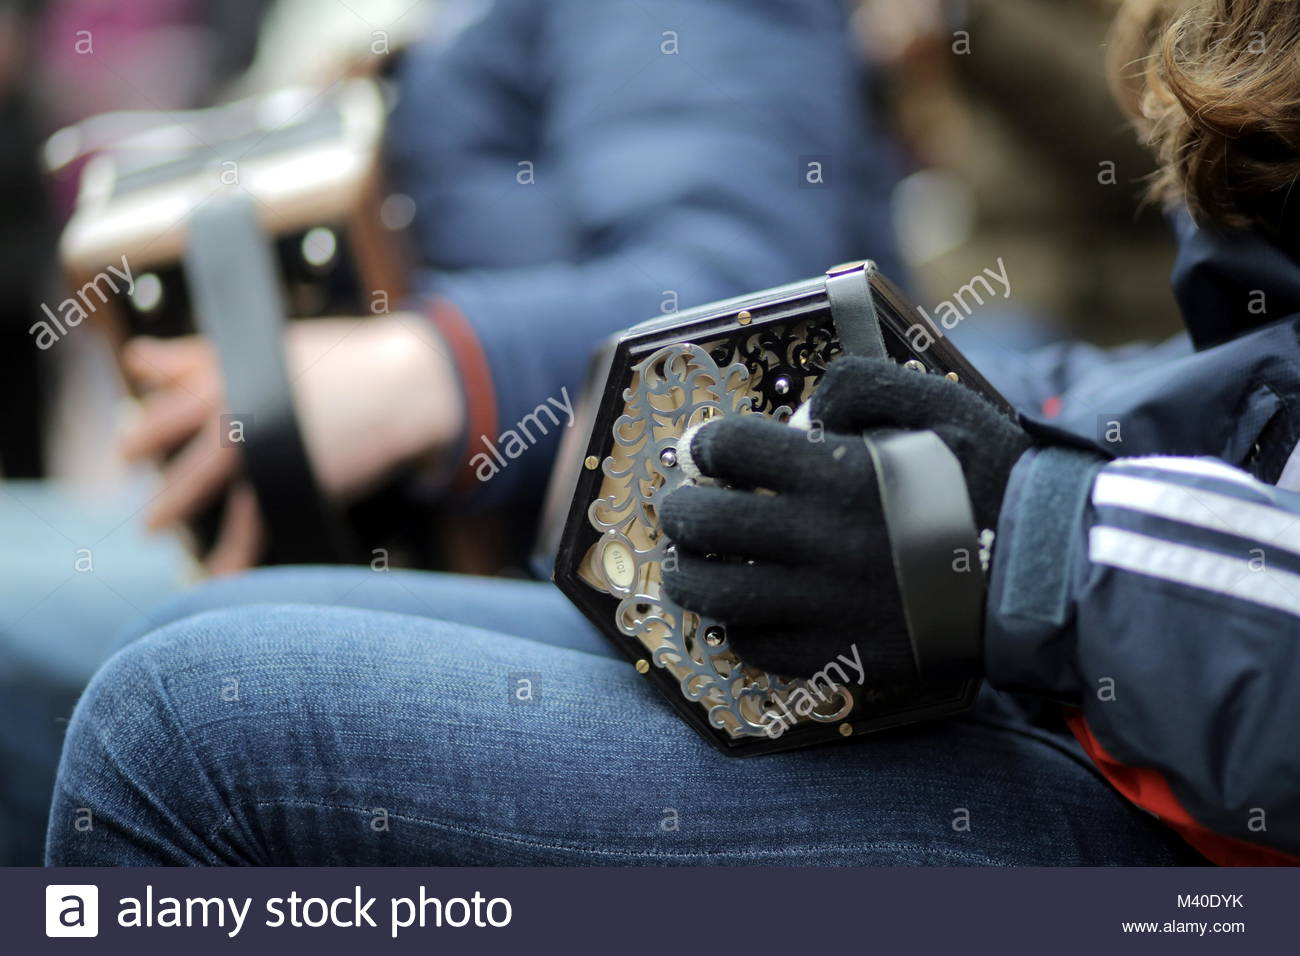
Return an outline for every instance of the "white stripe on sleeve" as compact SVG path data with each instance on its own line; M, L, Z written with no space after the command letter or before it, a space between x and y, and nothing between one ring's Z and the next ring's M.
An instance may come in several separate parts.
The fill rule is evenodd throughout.
M1300 555L1300 516L1277 507L1247 501L1233 496L1150 478L1124 474L1107 469L1100 474L1094 484L1092 497L1094 505L1119 507L1211 530L1239 536Z
M1238 558L1118 528L1099 526L1092 528L1089 535L1089 557L1096 563L1202 590L1247 601L1300 616L1300 575Z
M1161 456L1143 457L1119 459L1111 463L1110 468L1148 468L1173 473L1212 478L1231 482L1267 494L1268 486L1249 475L1223 462L1207 458Z

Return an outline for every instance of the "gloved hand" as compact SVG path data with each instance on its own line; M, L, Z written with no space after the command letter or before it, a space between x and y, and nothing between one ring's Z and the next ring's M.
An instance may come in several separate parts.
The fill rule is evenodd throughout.
M722 621L735 652L749 664L790 676L810 676L841 655L853 660L854 644L871 683L908 684L917 679L872 462L860 434L876 428L931 429L961 462L978 528L995 529L1010 471L1032 441L1017 423L968 388L936 375L910 371L889 360L844 357L831 364L811 402L812 429L806 431L756 415L731 416L706 425L697 431L678 461L720 484L683 485L664 499L659 516L677 551L676 562L665 562L663 584L668 596L684 607Z

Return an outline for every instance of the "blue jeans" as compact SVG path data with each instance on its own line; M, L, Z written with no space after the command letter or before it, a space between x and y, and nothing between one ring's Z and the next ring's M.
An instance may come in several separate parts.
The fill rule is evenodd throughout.
M47 861L59 865L144 864L1170 864L1191 860L1174 837L1111 791L1069 741L983 709L967 717L839 745L741 761L720 755L683 723L550 585L363 569L269 570L208 586L160 612L173 622L124 647L95 677L72 718L58 777L47 843Z

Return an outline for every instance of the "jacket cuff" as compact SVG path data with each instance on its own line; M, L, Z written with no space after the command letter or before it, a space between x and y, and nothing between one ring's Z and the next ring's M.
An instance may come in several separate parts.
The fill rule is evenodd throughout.
M985 669L990 681L1003 689L1027 690L1069 701L1077 699L1081 688L1075 655L1074 606L1087 564L1084 526L1092 483L1106 462L1093 452L1072 448L1048 447L1030 449L1013 468L1000 516L985 621Z
M433 298L428 305L426 311L435 329L448 346L455 368L466 411L465 423L460 437L447 456L450 474L449 487L453 492L468 493L478 484L468 451L475 441L489 442L494 441L498 430L498 414L495 390L485 352L473 328L458 308L446 298Z

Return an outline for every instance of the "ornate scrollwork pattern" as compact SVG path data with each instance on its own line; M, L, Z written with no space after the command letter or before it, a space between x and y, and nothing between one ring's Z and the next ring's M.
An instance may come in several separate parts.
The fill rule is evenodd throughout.
M740 343L740 358L754 373L754 411L781 417L785 410L799 403L824 371L828 362L841 352L833 332L826 326L817 324L798 326L774 326L760 329Z
M681 343L660 348L631 369L629 384L623 392L624 410L611 429L612 448L603 461L601 495L588 506L588 522L601 535L584 562L584 580L618 599L614 617L619 631L644 646L653 665L666 669L678 679L683 696L706 708L710 724L737 736L778 736L796 723L840 721L853 707L851 691L839 685L784 678L743 664L730 649L720 623L684 609L660 593L662 563L673 558L672 546L658 523L659 501L686 480L676 462L677 442L688 427L717 416L764 413L784 420L810 394L827 363L840 351L832 330L827 324L807 321L790 326L761 328L703 344Z

